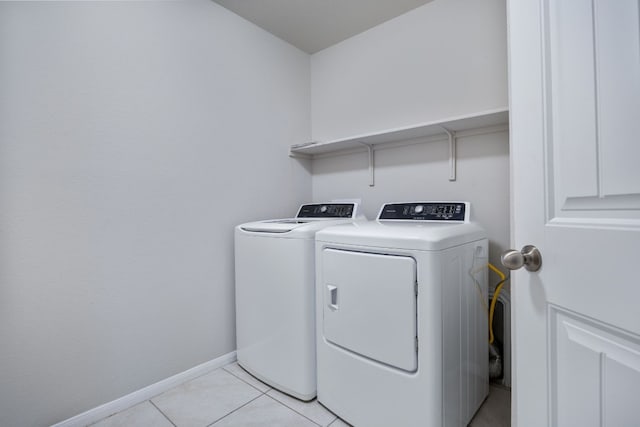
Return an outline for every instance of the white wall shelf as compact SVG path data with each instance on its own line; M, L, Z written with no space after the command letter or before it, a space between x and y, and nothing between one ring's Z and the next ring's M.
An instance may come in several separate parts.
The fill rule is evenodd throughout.
M465 131L508 124L508 108L502 108L465 116L461 116L433 122L424 123L412 126L356 136L324 142L313 142L291 145L290 150L290 157L297 157L312 158L316 155L345 151L358 147L366 146L368 150L370 175L370 186L374 186L374 146L380 144L405 141L442 135L448 138L450 158L450 175L449 180L454 181L456 177L456 132Z

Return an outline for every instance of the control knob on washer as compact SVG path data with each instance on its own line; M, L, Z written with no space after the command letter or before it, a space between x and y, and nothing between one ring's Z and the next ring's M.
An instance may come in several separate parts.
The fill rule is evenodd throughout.
M320 211L321 213L325 213L327 210L327 206L324 206L324 205L320 207Z
M423 205L417 205L416 207L415 205L414 212L417 214L423 213L424 207Z

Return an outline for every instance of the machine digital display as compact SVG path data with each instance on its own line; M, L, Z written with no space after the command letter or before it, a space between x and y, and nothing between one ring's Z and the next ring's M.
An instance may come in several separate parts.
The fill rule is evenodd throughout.
M296 217L299 218L350 218L353 216L354 208L354 204L308 204L301 207Z
M413 202L411 203L389 204L384 206L379 215L379 220L401 220L436 221L450 221L459 222L465 220L466 210L466 204L462 202Z

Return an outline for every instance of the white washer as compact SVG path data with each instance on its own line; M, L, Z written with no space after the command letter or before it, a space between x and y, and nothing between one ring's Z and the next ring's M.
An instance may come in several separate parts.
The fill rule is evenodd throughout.
M483 229L469 220L469 204L462 202L414 202L383 205L377 221L330 227L316 233L316 268L318 400L337 415L355 426L373 427L378 426L466 426L488 394L488 326L486 306L487 296L487 239Z
M290 395L303 400L312 400L316 395L315 323L315 279L314 238L317 231L332 225L362 220L357 203L303 204L294 218L253 222L240 225L235 228L236 318L237 358L240 365L260 380Z

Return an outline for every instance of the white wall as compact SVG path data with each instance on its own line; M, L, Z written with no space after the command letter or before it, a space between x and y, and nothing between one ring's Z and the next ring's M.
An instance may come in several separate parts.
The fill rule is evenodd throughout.
M507 107L506 13L504 0L436 0L338 44L312 55L312 140L324 141L369 133L488 110Z
M311 193L309 166L286 156L289 144L310 139L309 56L210 2L1 2L0 15L0 426L42 426L60 421L235 349L232 226L246 220L290 215Z
M314 140L324 141L380 131L500 108L507 107L506 16L504 0L436 0L401 16L312 56L312 132ZM447 139L414 145L376 150L376 187L369 187L367 155L363 152L315 159L313 163L313 198L317 201L341 197L362 197L365 214L374 219L383 202L418 200L465 200L471 202L473 216L489 232L491 262L497 265L500 251L509 246L509 203L508 134L504 129L481 135L461 134L458 143L458 176L456 182L449 182Z

